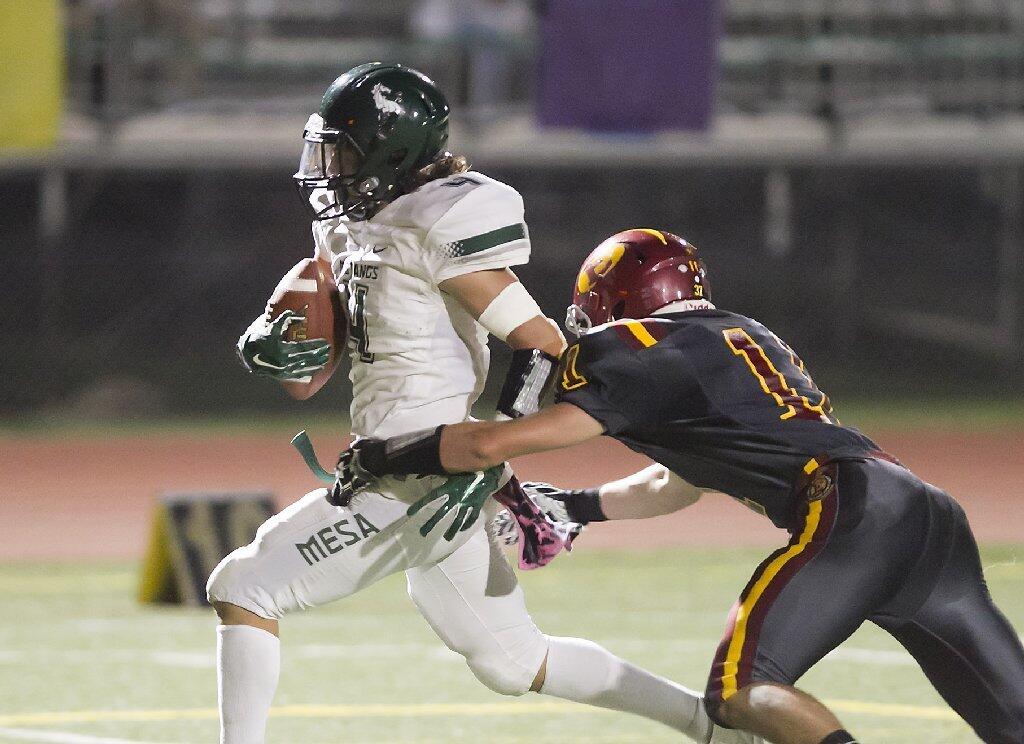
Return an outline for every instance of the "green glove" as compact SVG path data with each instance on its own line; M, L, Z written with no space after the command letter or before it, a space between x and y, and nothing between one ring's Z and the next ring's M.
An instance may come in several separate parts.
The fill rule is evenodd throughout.
M265 315L254 321L238 340L237 351L242 364L251 373L280 380L297 380L306 378L326 365L330 354L330 344L324 339L313 339L305 341L286 341L284 335L291 323L303 323L306 317L286 309L270 324Z
M452 541L458 532L467 530L475 523L486 501L498 488L498 482L504 470L503 464L482 471L452 475L446 481L408 508L407 515L413 516L429 503L440 498L446 498L445 503L420 527L420 535L425 536L453 509L458 507L457 516L444 535L445 540Z

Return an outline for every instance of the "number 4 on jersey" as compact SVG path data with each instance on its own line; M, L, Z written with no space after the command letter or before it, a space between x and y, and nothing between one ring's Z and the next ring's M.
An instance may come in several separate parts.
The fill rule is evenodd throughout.
M369 286L354 282L351 286L353 302L353 309L351 313L349 335L358 351L360 360L365 363L374 363L374 355L369 352L369 341L366 320L366 298Z

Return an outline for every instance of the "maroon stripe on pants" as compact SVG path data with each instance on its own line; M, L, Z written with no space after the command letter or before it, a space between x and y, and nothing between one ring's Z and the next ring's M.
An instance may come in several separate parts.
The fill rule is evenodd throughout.
M723 669L732 640L739 609L769 564L789 549L792 541L786 546L778 549L770 554L757 567L728 614L725 631L713 660L706 695L709 700L714 698L717 702L721 702Z
M750 684L754 665L761 628L774 602L795 575L805 566L809 564L826 545L834 523L837 509L837 496L836 489L834 485L827 496L822 499L822 508L817 529L801 553L789 560L769 583L753 606L747 621L746 635L737 673L738 689Z
M750 610L746 623L744 642L738 662L737 677L737 689L741 689L752 681L760 631L774 602L795 575L815 557L827 543L834 523L837 510L837 487L834 481L833 486L821 501L822 508L817 528L800 553L787 561L764 589ZM709 705L716 706L722 702L724 667L735 629L738 609L747 598L768 567L774 561L798 542L806 526L809 507L805 506L804 516L788 544L769 555L757 568L730 612L725 633L714 658L706 692L706 697Z

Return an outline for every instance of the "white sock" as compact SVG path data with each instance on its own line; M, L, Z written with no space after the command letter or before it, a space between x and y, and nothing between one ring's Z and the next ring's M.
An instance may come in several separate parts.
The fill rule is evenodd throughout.
M280 666L280 643L278 638L268 631L246 625L220 625L217 629L217 654L218 692L221 725L220 744L263 744L268 715L278 681Z
M666 679L650 673L615 656L602 647L588 640L569 638L550 637L545 680L541 692L548 695L596 706L635 714L660 722L703 744L710 740L712 724L705 711L701 695Z

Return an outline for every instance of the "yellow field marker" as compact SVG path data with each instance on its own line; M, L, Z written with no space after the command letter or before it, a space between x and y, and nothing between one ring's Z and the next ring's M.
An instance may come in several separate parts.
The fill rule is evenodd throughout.
M533 702L386 704L340 705L288 705L271 708L271 716L277 718L342 718L511 716L557 714L584 714L610 712L575 704L552 701ZM218 715L216 708L190 708L186 709L121 710L90 710L0 715L0 726L34 726L71 723L149 722L216 719ZM952 710L939 706L925 706L846 700L825 700L826 704L838 712L871 716L934 720L956 720L957 716Z

